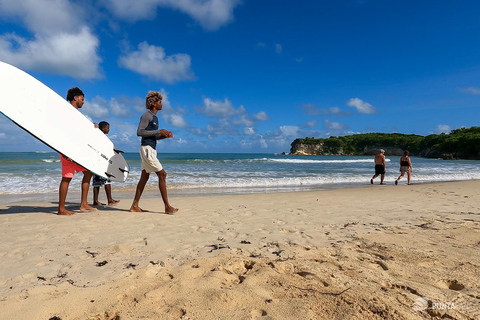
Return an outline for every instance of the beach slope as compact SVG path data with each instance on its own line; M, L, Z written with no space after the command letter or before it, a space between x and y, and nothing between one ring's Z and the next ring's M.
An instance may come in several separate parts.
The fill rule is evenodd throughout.
M171 202L181 210L175 215L164 215L160 198L143 199L140 206L150 212L129 213L131 199L123 199L116 207L102 207L96 212L82 212L70 217L56 216L57 203L24 203L0 205L0 258L0 319L64 320L81 319L99 320L124 319L428 319L436 317L452 319L480 319L480 215L479 200L480 180L447 183L389 186L373 186L309 192L171 198ZM70 203L71 209L76 209L78 204Z

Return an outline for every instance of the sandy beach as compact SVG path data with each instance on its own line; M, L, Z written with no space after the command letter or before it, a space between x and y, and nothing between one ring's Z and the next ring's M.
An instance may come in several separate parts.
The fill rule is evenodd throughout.
M71 217L56 216L57 202L28 202L0 205L0 311L0 319L62 320L171 319L480 319L480 217L479 200L480 180L444 183L390 186L378 185L322 191L262 194L186 197L173 197L170 202L181 209L176 215L164 215L160 197L142 199L141 207L150 211L143 213L129 213L131 198L120 198L121 202L115 207L101 207L95 212L78 212L78 203L69 202L68 207L79 213Z

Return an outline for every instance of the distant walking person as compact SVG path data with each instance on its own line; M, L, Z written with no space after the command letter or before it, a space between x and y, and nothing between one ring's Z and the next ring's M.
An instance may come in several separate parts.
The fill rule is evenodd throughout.
M92 211L97 210L88 204L87 199L90 182L93 174L89 171L76 163L70 158L66 158L60 154L62 169L62 178L59 189L59 196L58 215L72 215L76 213L66 209L65 205L69 184L76 172L83 172L83 178L81 186L81 198L80 211ZM67 95L67 101L78 110L84 105L84 93L77 86L68 90ZM68 122L68 119L64 120ZM76 125L73 122L72 125Z
M158 92L150 91L146 97L146 108L150 110L141 116L139 125L137 131L137 136L141 137L140 155L142 160L142 171L140 179L137 186L134 199L130 209L131 212L144 212L139 206L139 202L145 186L149 178L151 172L155 172L159 180L159 188L165 208L165 213L172 214L179 210L170 205L168 200L166 180L167 174L158 159L156 150L157 140L168 138L173 138L173 133L164 129L158 130L159 127L157 115L158 111L162 110L162 95Z
M373 184L373 180L378 176L381 175L381 180L380 184L383 184L384 179L386 171L385 154L384 156L385 150L381 149L380 148L380 153L376 155L374 160L375 166L375 173L371 180L370 181L371 184Z
M104 186L107 198L108 205L116 205L121 201L112 199L111 185L111 181L97 175L94 175L92 184L93 186L93 206L100 206L105 205L100 202L98 198L100 189L100 187ZM98 124L98 128L105 134L108 134L110 130L110 125L107 121L102 121Z
M401 174L400 175L395 181L395 185L397 185L399 180L403 177L406 172L407 174L408 185L412 184L411 183L411 179L412 167L411 160L409 156L409 152L407 149L404 153L404 155L400 160L400 170Z

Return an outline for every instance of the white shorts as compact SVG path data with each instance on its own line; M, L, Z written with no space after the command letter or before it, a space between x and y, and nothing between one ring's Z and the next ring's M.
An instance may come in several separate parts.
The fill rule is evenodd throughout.
M140 156L142 160L142 170L144 170L148 173L157 172L164 170L161 164L157 158L157 153L155 149L154 149L150 146L141 146L140 149Z

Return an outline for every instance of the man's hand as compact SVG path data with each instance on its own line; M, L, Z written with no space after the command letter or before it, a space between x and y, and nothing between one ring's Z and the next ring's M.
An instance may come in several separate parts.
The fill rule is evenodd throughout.
M166 129L161 129L160 131L159 129L159 134L165 137L166 138L173 138L173 135L171 131L167 131Z

